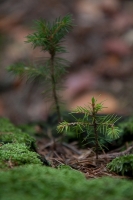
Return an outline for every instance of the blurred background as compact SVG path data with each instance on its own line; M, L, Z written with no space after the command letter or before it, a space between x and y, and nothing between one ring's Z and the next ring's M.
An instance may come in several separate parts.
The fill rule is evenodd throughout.
M39 58L42 58L46 55L38 49L33 50L30 44L25 43L25 37L34 31L33 26L35 20L42 18L52 22L56 18L68 14L72 14L75 26L71 32L67 35L65 45L69 53L61 55L70 61L69 73L65 79L66 89L62 92L62 96L66 103L66 107L69 111L79 105L84 106L89 102L92 96L97 97L99 102L105 100L105 106L109 107L103 110L104 113L115 113L121 115L132 115L133 109L133 0L75 0L71 1L61 0L37 0L39 1L27 0L20 1L14 0L1 0L0 3L0 116L9 117L14 123L18 124L42 120L46 120L49 114L51 105L50 102L46 102L41 93L45 88L45 85L39 84L32 82L26 82L26 80L20 80L5 70L9 65L23 61L33 61Z

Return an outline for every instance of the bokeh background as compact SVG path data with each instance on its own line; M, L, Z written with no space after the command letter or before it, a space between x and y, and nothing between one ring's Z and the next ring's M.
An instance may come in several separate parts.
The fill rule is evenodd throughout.
M33 50L30 44L25 43L25 37L29 34L33 32L33 21L42 18L52 22L55 18L68 14L72 14L75 26L72 31L68 34L64 45L67 47L68 53L63 55L61 55L70 61L69 75L68 73L65 80L66 89L62 92L62 96L65 102L66 108L70 110L78 105L84 105L88 103L93 95L100 102L106 99L105 104L108 108L104 109L103 113L115 113L121 115L132 115L133 109L133 0L75 0L71 1L61 0L27 0L20 1L14 0L1 0L0 3L0 116L9 117L15 124L46 120L50 112L51 103L46 101L41 92L46 89L44 85L33 82L26 82L26 80L20 80L5 70L9 65L23 61L32 61L43 58L46 55L38 49Z

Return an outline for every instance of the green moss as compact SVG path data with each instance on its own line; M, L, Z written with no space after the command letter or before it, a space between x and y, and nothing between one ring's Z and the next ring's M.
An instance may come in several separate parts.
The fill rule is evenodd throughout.
M16 142L21 143L25 143L29 149L31 148L35 148L35 139L30 136L26 133L22 132L22 130L14 126L8 119L4 118L0 118L0 139L1 143L12 143Z
M113 162L110 162L107 166L108 170L109 168L111 172L112 171L122 175L128 175L133 176L133 154L129 154L131 155L127 155L116 158L111 161Z
M0 147L0 168L4 168L17 166L27 164L42 164L42 163L39 158L39 155L36 153L28 150L27 146L24 144L15 143L11 144L5 144L1 146Z
M100 199L109 200L132 200L133 198L132 182L124 180L109 178L105 178L105 177L97 179L91 180L86 180L83 174L75 170L69 169L55 169L48 167L36 165L26 165L28 166L23 166L15 168L11 170L5 171L0 171L0 200L24 200L22 199L30 200L62 200L85 200L89 199L94 200Z

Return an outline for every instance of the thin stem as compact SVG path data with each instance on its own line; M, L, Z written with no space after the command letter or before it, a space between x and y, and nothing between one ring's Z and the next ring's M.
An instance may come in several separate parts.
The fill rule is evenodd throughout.
M96 118L95 107L95 103L92 103L92 113L93 123L92 121L93 125L95 138L95 142L96 154L96 160L98 160L98 146L99 148L98 138L97 127Z
M56 108L58 118L58 122L61 122L61 115L59 103L56 91L56 83L55 79L54 66L54 59L55 53L52 52L51 55L51 73L52 87L53 96Z

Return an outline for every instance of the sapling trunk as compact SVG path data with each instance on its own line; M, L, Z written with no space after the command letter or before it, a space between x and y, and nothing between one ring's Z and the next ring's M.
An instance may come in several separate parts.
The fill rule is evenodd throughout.
M95 144L96 160L98 160L98 150L99 146L98 139L97 124L96 119L96 114L95 107L95 103L92 103L92 116L93 122L92 123L94 130Z
M51 69L51 77L52 87L52 91L53 95L51 96L53 96L55 105L58 118L58 122L61 122L61 115L59 103L57 94L56 90L57 92L56 87L56 83L54 69L54 59L55 53L51 53L51 67L50 65Z

